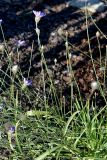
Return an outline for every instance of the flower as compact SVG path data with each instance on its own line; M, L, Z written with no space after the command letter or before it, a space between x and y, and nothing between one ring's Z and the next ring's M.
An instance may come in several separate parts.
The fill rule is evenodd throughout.
M32 84L32 80L27 80L25 77L23 81L25 86L31 86Z
M31 86L32 84L32 80L28 80L25 78L24 77L23 82L22 89L24 89L28 86Z
M40 11L34 11L33 9L33 13L34 13L36 17L40 17L40 18L45 16L46 14Z
M35 16L35 21L38 22L39 22L41 18L45 16L46 14L40 11L34 11L33 9L33 12Z
M23 40L18 40L17 42L17 46L20 47L25 46L25 41Z
M15 133L15 126L11 126L9 129L9 131L11 134Z

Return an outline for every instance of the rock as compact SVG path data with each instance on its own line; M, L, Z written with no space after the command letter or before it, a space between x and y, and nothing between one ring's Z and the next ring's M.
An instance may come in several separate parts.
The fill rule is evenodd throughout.
M105 3L103 2L100 1L102 0L69 0L69 5L72 6L79 8L84 10L86 5L88 10L89 11L93 13L98 12L99 12L103 11L105 8Z

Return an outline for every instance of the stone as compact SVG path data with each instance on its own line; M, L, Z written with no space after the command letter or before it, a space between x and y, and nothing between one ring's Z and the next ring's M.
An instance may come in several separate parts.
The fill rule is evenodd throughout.
M78 9L83 9L84 10L87 6L87 10L93 13L100 12L104 10L106 6L104 2L101 2L101 0L69 0L69 5L75 7L80 8Z

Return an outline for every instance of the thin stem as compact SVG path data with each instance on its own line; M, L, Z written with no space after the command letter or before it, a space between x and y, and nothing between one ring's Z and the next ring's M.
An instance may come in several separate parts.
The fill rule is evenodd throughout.
M106 84L106 76L107 68L106 70L107 62L107 45L106 47L106 52L105 61L104 74L104 88L105 90L107 85Z
M98 36L97 37L98 45L100 56L100 67L102 67L102 58L101 49L100 42Z
M30 64L28 72L28 79L29 77L30 72L31 68L32 60L32 55L34 42L33 40L31 51L30 62Z
M40 32L39 34L40 31L38 27L38 23L36 21L36 30L38 41L38 45L40 50L41 49L41 45L40 38Z

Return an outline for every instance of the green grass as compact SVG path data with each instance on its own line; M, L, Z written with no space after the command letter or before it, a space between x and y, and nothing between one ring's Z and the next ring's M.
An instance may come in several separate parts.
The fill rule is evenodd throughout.
M106 159L107 157L107 115L106 117L107 111L106 106L98 111L94 110L90 112L89 106L91 105L87 102L85 106L81 107L77 99L75 103L74 102L75 110L72 116L70 112L63 116L56 111L55 106L51 107L50 106L43 110L39 110L35 109L25 112L21 108L21 106L12 106L5 109L0 113L1 118L0 122L2 125L0 126L1 136L0 141L1 147L10 152L9 159L34 159L38 160L43 159L97 159ZM15 126L15 133L8 136L8 131L5 124Z
M2 69L3 78L1 78L1 87L4 87L1 94L0 99L0 104L1 108L0 113L0 153L0 159L7 160L44 160L42 159L51 160L107 160L107 106L104 88L101 87L98 77L97 76L97 81L99 85L99 91L105 101L105 106L97 107L95 96L91 103L89 98L84 103L84 99L82 99L79 88L74 77L71 80L71 91L70 106L66 106L69 108L69 112L66 112L65 103L64 97L58 97L57 89L54 86L53 81L50 76L44 55L42 46L38 35L39 45L39 49L41 56L41 70L42 76L40 79L40 84L42 84L42 90L40 91L35 88L23 87L23 73L19 70L14 76L11 70L13 64L12 60L8 56L8 51L6 48L5 50L9 64L5 73ZM73 84L74 80L77 86L78 94L77 98L72 101L73 93ZM66 56L69 62L69 44L66 36L65 41L65 45L67 56ZM90 55L94 68L94 61L91 54L90 41L88 36ZM72 65L67 66L69 72L73 74ZM15 125L15 133L10 132L10 127ZM47 93L46 87L46 83L50 83L48 85L49 88ZM106 74L104 71L104 86L106 79ZM106 59L107 55L105 55L105 61L104 63L106 68ZM30 67L29 65L28 76L29 76L31 66ZM6 80L6 76L9 80L9 85ZM27 101L32 107L27 106ZM46 82L45 75L47 74L47 80ZM87 35L88 33L88 25L87 27ZM101 55L100 57L100 64L101 62ZM8 86L6 89L6 83ZM30 65L31 65L31 59L30 60ZM31 57L32 59L32 52Z

